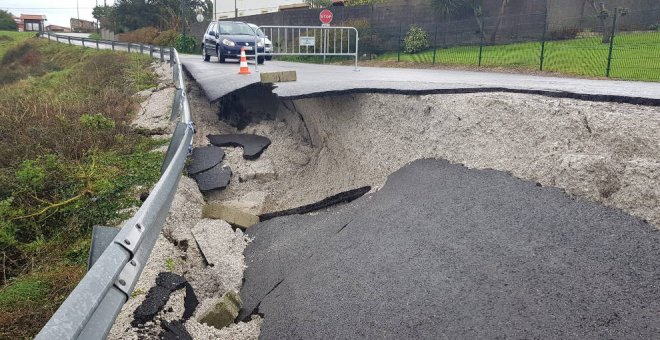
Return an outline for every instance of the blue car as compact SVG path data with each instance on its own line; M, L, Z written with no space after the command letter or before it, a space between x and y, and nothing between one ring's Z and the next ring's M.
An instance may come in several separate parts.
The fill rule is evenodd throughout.
M243 22L227 21L212 21L209 25L204 36L202 50L204 61L210 61L211 56L216 56L219 62L224 63L226 58L240 58L242 48L245 48L246 55L254 55L257 48L259 56L257 62L262 65L265 59L264 50L264 41L257 36L257 32L247 24Z

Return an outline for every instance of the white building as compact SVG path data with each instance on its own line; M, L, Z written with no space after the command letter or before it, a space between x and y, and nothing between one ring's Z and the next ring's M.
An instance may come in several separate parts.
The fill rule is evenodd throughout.
M214 0L216 19L235 18L235 9L237 9L239 17L243 16L260 14L274 12L281 10L296 8L307 8L309 7L304 0Z

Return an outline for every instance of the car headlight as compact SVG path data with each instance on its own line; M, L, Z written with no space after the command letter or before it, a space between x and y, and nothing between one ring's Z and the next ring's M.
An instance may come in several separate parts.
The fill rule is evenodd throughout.
M233 41L227 39L223 39L222 42L223 44L228 46L233 47L236 45Z
M257 46L260 47L264 47L264 43L262 41L258 41L260 42L257 42Z

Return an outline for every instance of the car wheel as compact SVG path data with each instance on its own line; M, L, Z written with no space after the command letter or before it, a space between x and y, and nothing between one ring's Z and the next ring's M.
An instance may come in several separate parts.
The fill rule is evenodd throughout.
M221 63L225 63L225 58L222 54L222 52L221 48L218 47L216 50L217 52L218 62Z
M268 61L271 61L273 57L271 56L267 56L264 58Z
M208 56L205 46L202 46L202 51L203 59L205 62L209 62L211 57L209 54Z
M258 57L258 64L263 64L265 60L265 58L263 57Z

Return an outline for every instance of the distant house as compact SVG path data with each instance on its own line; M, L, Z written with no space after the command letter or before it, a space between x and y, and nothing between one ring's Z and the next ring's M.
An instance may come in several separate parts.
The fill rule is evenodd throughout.
M71 32L71 30L70 28L56 25L49 25L45 27L45 30L49 32L60 32L67 33Z
M216 17L220 19L234 18L236 11L239 17L244 16L283 11L299 9L306 9L311 6L303 0L237 0L237 2L231 1L216 1ZM344 6L344 3L350 0L333 0L333 6ZM235 3L237 7L234 7Z
M91 33L95 31L96 30L96 26L95 22L91 21L84 20L72 18L70 20L70 24L71 30L72 32L83 33Z
M18 31L20 32L39 31L43 31L45 27L46 16L44 15L21 14L17 21Z

